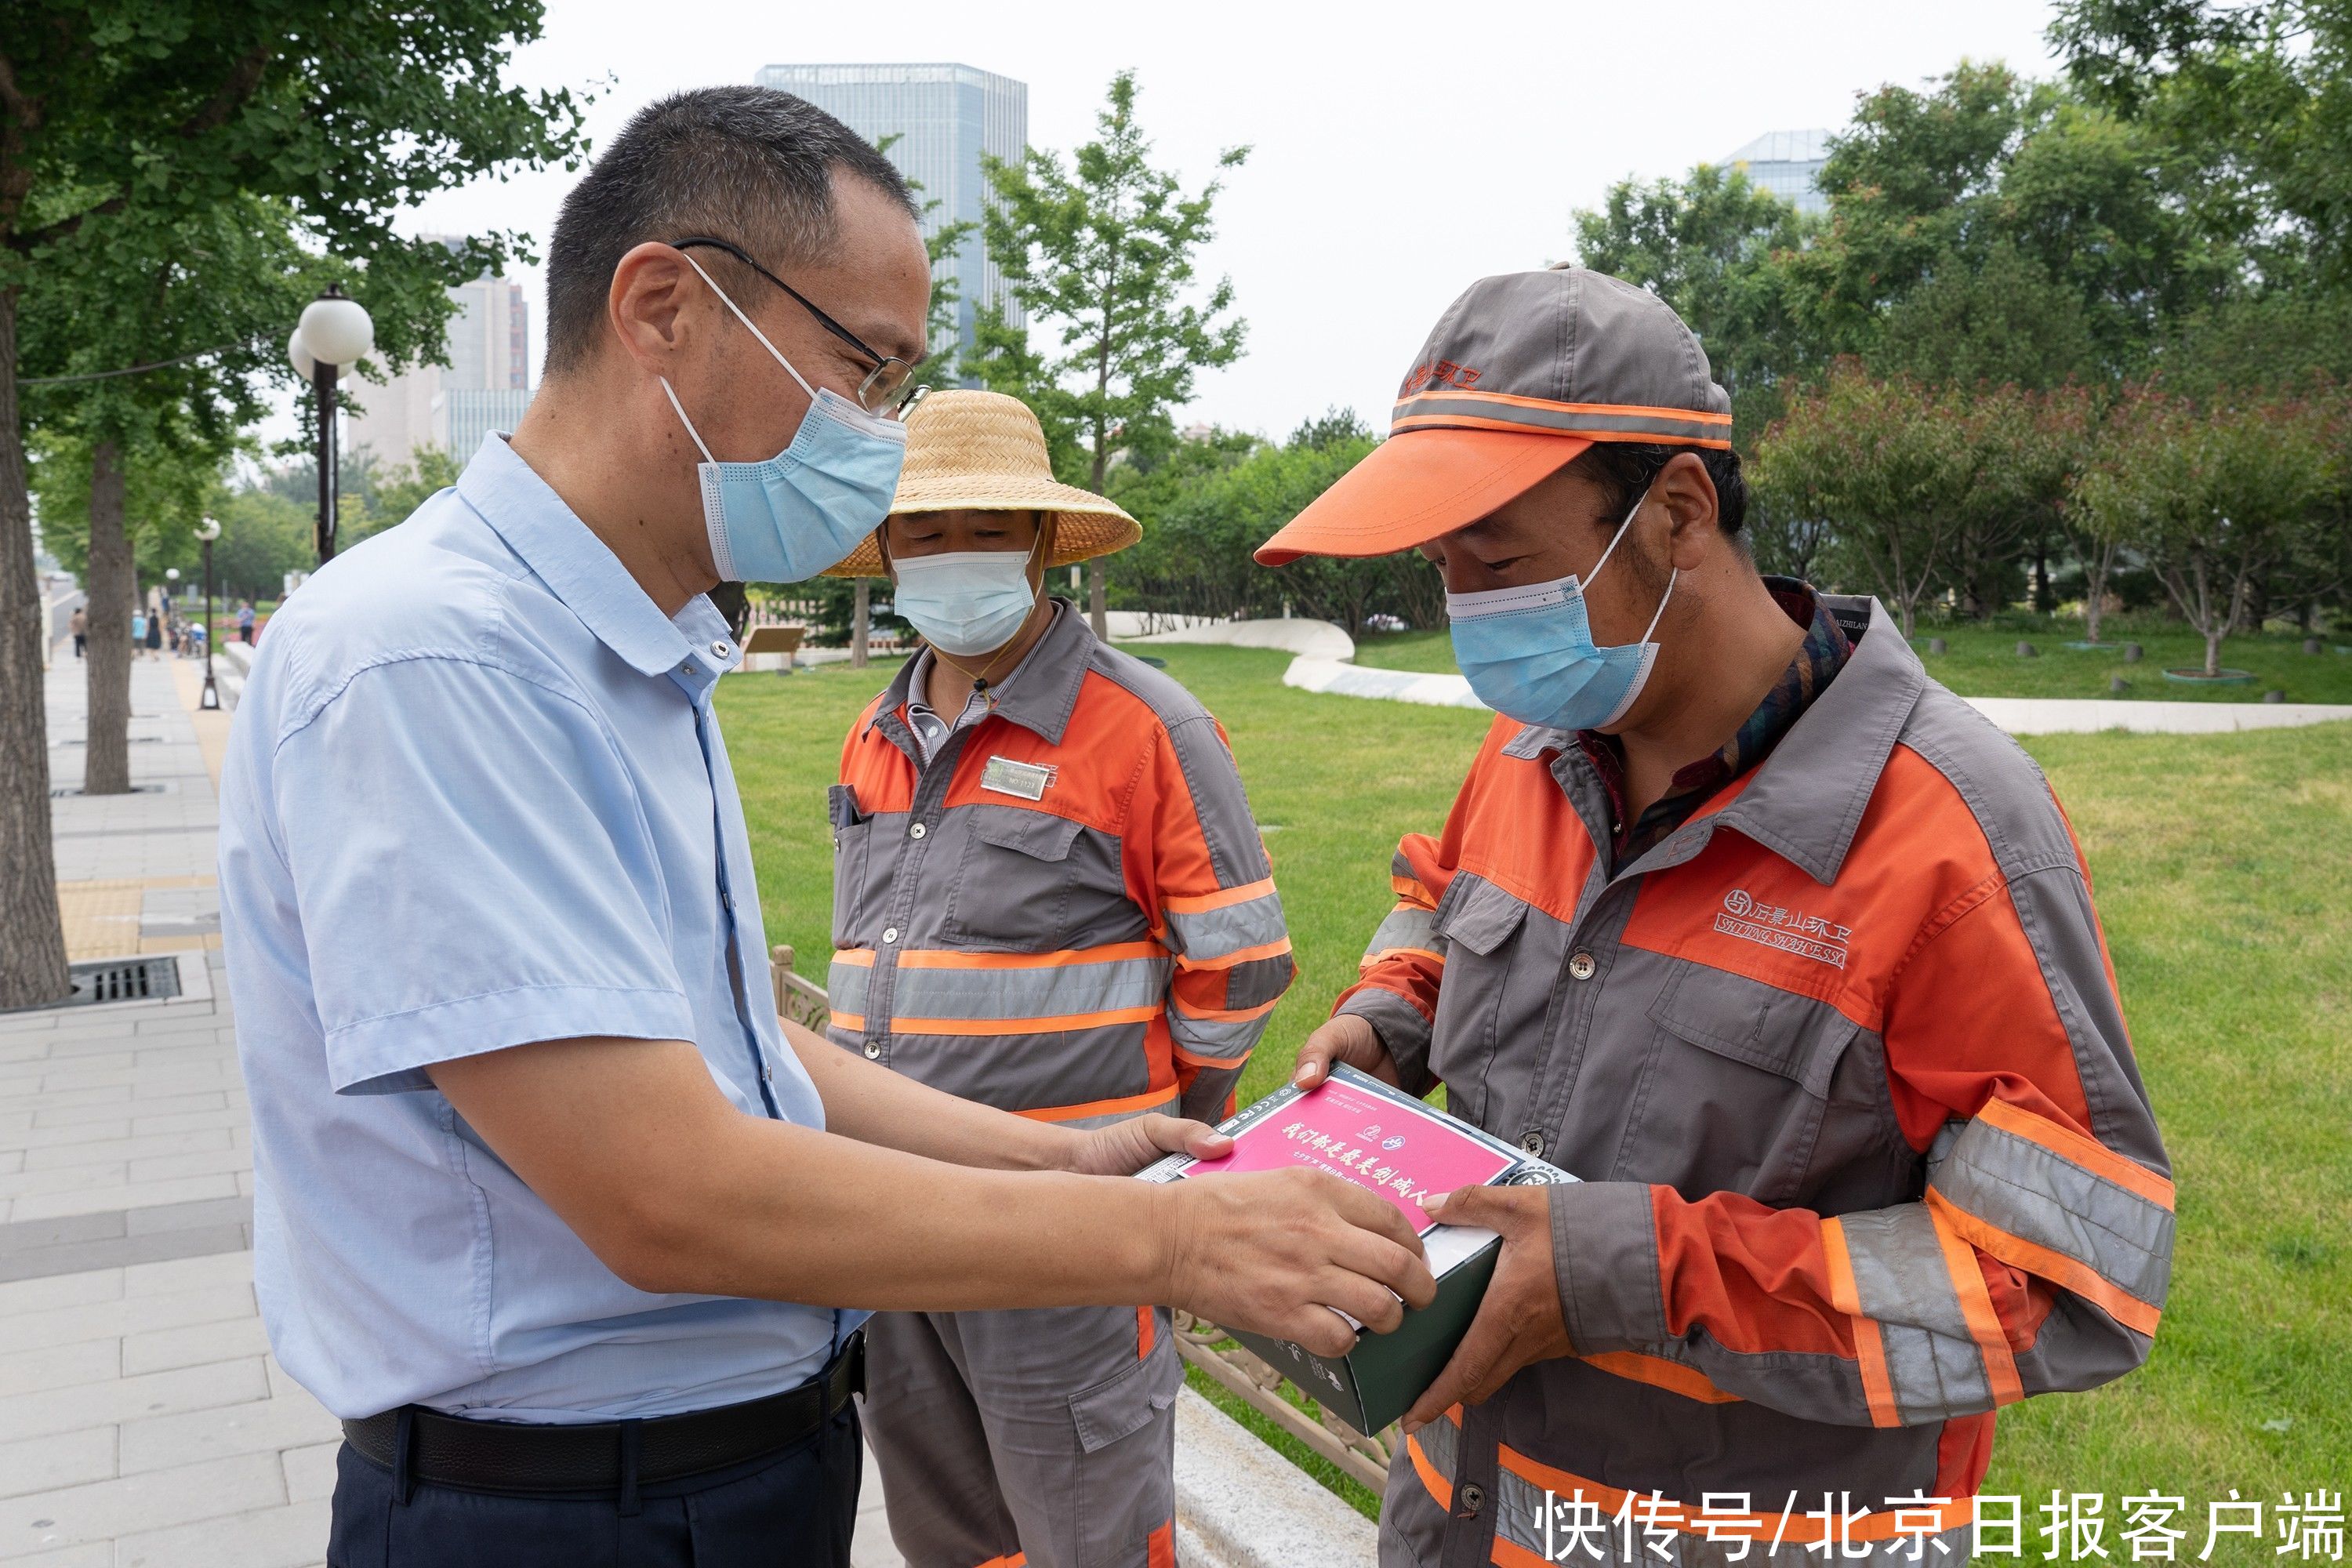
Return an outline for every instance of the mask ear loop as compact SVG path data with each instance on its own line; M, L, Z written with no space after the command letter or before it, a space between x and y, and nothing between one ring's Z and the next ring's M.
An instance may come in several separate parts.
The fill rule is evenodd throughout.
M1589 586L1590 582L1596 579L1626 533L1654 485L1654 475L1653 480L1647 485L1625 515L1609 545L1589 576L1581 580L1581 586Z
M702 440L689 418L686 416L681 404L666 376L657 376L662 387L685 427L708 463L717 465L718 461Z
M726 306L757 340L788 372L814 403L818 394L757 326L709 277L689 253L679 251L681 255Z

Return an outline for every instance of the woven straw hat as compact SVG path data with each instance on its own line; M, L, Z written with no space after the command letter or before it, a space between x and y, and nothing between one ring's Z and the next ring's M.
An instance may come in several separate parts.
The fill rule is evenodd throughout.
M947 390L926 395L908 416L908 451L892 509L894 514L964 509L1040 511L1054 522L1054 549L1047 566L1066 565L1126 548L1140 538L1140 525L1120 508L1098 495L1055 481L1041 426L1034 411L1013 396L980 390ZM877 536L870 535L826 576L880 577L886 571Z

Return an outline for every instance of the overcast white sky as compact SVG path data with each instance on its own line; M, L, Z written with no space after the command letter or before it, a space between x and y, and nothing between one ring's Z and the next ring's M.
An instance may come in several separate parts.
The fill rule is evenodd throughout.
M531 86L601 84L589 129L601 146L636 108L668 90L750 79L766 62L960 61L1026 81L1031 144L1065 150L1087 138L1111 74L1136 67L1158 158L1197 183L1223 146L1250 144L1250 161L1229 175L1203 276L1231 275L1250 337L1237 364L1202 377L1188 416L1278 437L1328 405L1352 405L1378 425L1435 314L1474 278L1570 258L1571 216L1621 177L1673 175L1773 129L1843 125L1858 92L1888 81L1915 83L1969 57L2047 74L2044 0L1975 0L1964 5L1773 0L1601 5L1580 0L1457 0L1436 5L1282 4L1282 0L991 5L973 0L780 5L717 0L550 0L546 38L519 52L512 78ZM522 228L542 242L571 177L559 171L484 181L415 210L414 231ZM532 376L539 365L539 273L522 270L532 301Z

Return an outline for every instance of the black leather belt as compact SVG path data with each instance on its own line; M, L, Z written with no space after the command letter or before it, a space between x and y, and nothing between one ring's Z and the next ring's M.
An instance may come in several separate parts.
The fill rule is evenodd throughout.
M345 1439L359 1455L394 1474L404 1490L408 1485L429 1484L503 1495L633 1492L639 1487L714 1471L783 1450L822 1428L866 1384L863 1331L853 1335L818 1375L802 1385L761 1399L669 1416L572 1425L526 1424L459 1418L415 1405L341 1424Z

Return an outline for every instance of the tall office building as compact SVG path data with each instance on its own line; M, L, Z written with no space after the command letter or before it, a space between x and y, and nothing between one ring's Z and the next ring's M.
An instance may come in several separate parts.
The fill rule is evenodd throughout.
M1722 161L1725 167L1743 171L1752 184L1789 201L1803 213L1826 213L1830 204L1815 184L1828 155L1828 141L1835 133L1824 128L1770 132L1747 143Z
M472 456L488 430L512 431L530 401L528 373L528 307L521 285L488 274L449 290L457 308L447 325L448 366L420 364L381 383L363 381L354 391L365 412L347 427L347 446L369 448L380 464L405 465L420 445L446 451L461 464Z
M757 72L757 84L794 93L828 111L869 140L895 137L887 154L902 174L920 186L918 202L937 202L923 221L927 237L950 222L980 221L989 191L980 161L983 153L1009 162L1020 159L1026 148L1026 84L961 64L770 65ZM956 281L955 345L968 347L973 340L978 308L1003 296L1003 281L975 228L939 270ZM1017 326L1024 321L1018 303L1006 300L1008 319ZM933 343L933 353L944 355L954 344Z

